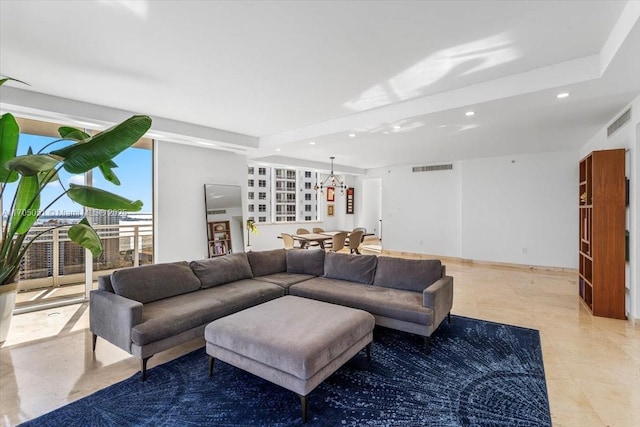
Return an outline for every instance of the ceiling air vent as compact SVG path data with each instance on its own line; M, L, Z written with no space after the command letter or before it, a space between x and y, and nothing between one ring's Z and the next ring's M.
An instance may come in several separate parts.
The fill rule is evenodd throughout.
M412 170L414 172L429 172L433 171L452 170L453 168L453 164L442 164L442 165L420 166L413 167Z
M226 209L222 209L216 210L212 209L208 209L207 212L207 214L214 215L226 214Z
M630 108L626 111L610 125L607 129L607 134L608 138L610 136L629 121L630 121L631 117L631 108Z

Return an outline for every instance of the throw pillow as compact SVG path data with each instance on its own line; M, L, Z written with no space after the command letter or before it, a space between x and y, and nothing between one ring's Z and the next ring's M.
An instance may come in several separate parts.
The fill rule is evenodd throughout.
M414 260L380 256L378 259L378 263L373 284L375 286L420 292L442 277L442 266L440 260Z
M232 254L196 261L190 263L191 268L200 281L202 288L209 288L244 279L249 279L253 277L250 265L247 257L245 253L234 253Z
M146 303L194 291L200 289L200 281L193 273L187 262L157 264L119 270L111 273L111 284L116 294L142 303Z
M324 267L325 253L323 250L303 249L291 249L286 251L287 273L306 274L317 276L322 276L324 272Z
M333 252L326 253L324 269L324 277L349 281L366 284L371 284L373 280L377 262L377 257L374 255L357 255L345 254Z
M256 277L285 272L287 267L285 249L276 249L274 250L266 251L248 252L247 255L251 268L253 276Z

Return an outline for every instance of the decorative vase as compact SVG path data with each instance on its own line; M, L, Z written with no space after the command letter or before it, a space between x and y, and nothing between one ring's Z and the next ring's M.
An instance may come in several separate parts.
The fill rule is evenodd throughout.
M4 342L8 335L11 320L15 304L15 300L18 286L18 281L11 284L0 286L0 344Z

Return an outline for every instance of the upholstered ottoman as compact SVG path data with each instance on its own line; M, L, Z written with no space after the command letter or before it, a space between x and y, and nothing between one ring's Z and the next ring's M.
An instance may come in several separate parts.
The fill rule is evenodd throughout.
M293 296L285 296L213 321L205 329L206 349L209 356L209 376L213 375L214 360L219 359L292 391L300 396L302 408L302 420L306 422L307 396L316 387L362 349L366 347L369 358L375 320L373 316L365 311Z

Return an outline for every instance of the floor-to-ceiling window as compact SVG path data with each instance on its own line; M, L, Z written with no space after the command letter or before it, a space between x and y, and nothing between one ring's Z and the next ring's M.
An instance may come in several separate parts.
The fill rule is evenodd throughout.
M105 180L100 174L92 171L81 175L72 175L61 169L59 179L45 188L41 196L41 213L31 233L35 234L53 226L59 227L40 236L31 247L25 256L19 276L20 286L16 304L16 313L78 301L85 299L89 290L95 287L95 281L100 274L107 274L118 268L151 263L153 251L152 204L152 145L150 140L142 139L132 148L123 152L113 160L118 166L114 171L122 184L117 186ZM86 209L64 196L51 205L50 203L72 183L95 186L131 199L143 201L143 211L134 214ZM18 119L21 130L18 155L26 154L29 147L35 153L52 143L56 146L57 134L58 124L32 120ZM87 251L69 240L67 233L69 226L85 217L89 218L102 239L104 250L101 256L87 262ZM7 219L16 185L9 185L2 198L3 224ZM89 133L96 132L90 129L82 129Z

